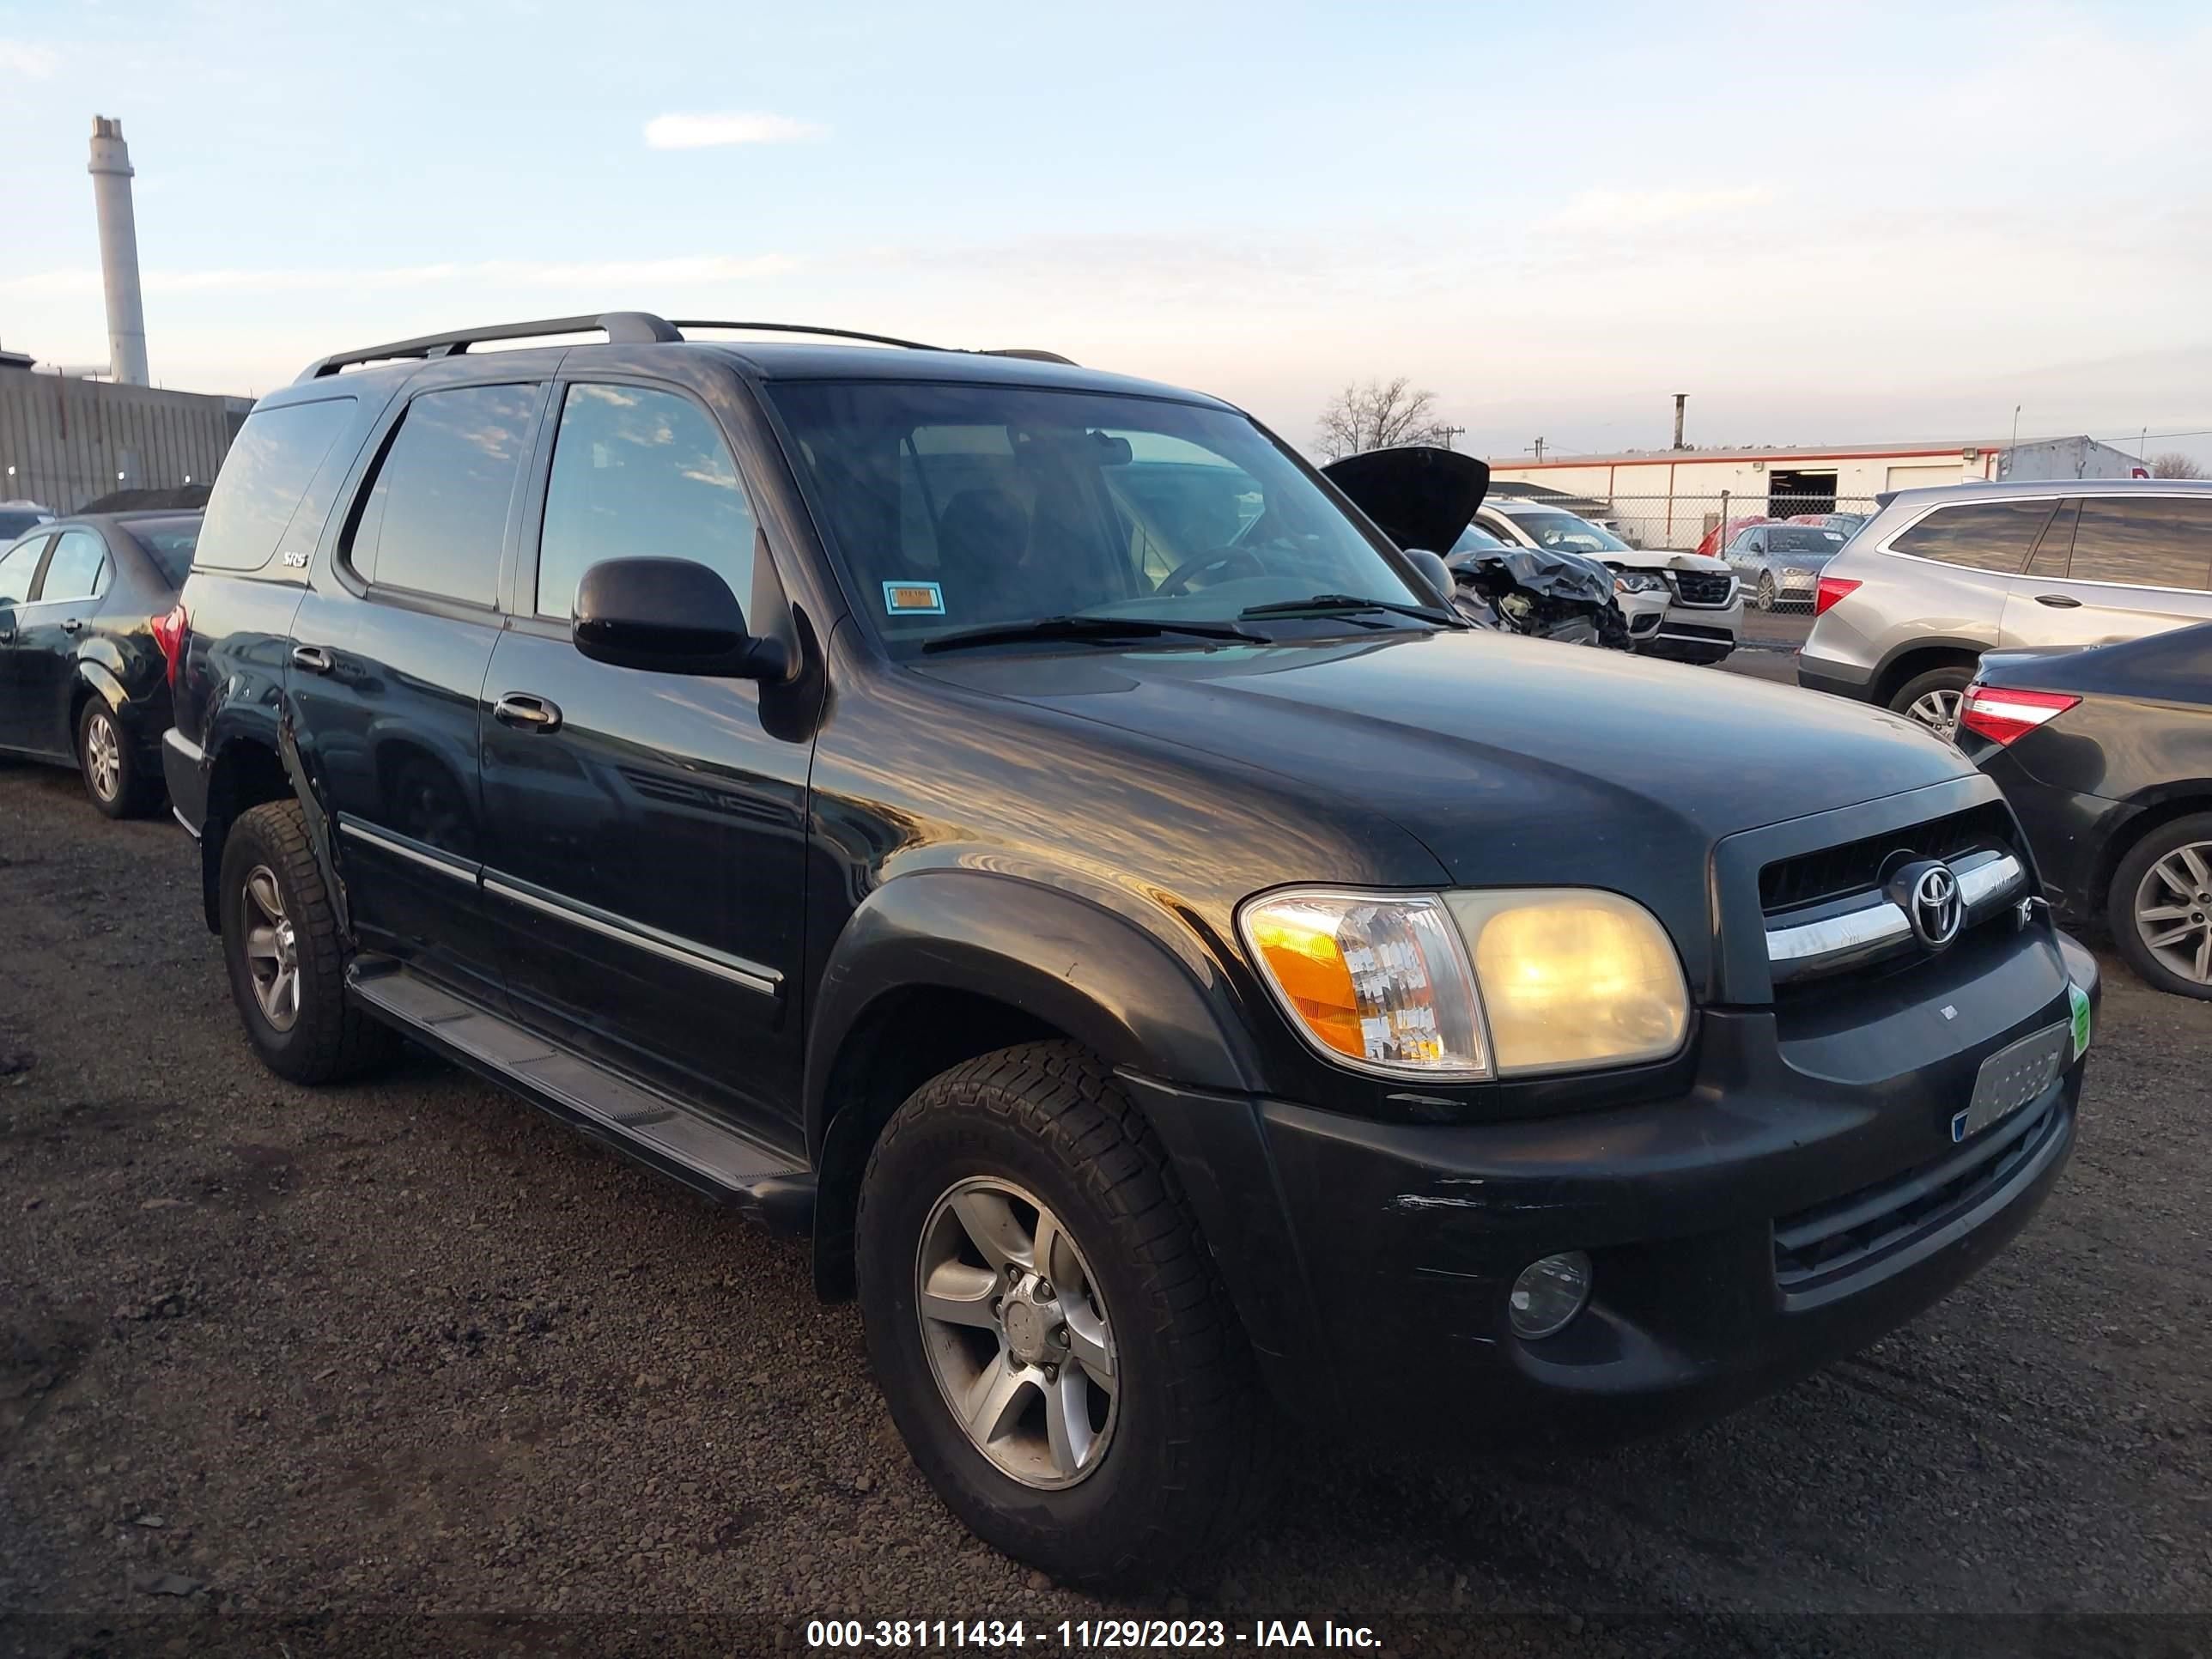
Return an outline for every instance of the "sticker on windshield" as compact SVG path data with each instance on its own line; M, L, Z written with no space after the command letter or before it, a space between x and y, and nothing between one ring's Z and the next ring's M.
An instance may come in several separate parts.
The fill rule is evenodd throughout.
M945 615L945 611L940 585L933 581L913 581L905 582L885 580L881 585L887 615Z

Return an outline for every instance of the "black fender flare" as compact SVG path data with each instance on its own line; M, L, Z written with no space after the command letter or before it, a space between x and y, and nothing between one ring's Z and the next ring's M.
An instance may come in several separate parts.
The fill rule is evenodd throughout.
M936 866L896 877L871 892L848 921L829 957L814 994L805 1065L806 1145L817 1159L838 1103L829 1097L839 1050L880 999L917 987L968 992L1010 1006L1065 1032L1113 1064L1191 1087L1254 1093L1261 1086L1260 1060L1231 988L1195 933L1163 910L1160 918L1184 933L1178 940L1147 927L1105 899L1021 876L963 866Z
M1261 1121L1264 1081L1249 1009L1199 930L1163 907L1145 917L1142 899L1104 887L1090 895L1047 880L965 866L936 866L892 879L867 897L842 931L819 983L805 1056L806 1133L811 1164L826 1177L865 1164L860 1112L841 1115L830 1091L841 1051L884 1000L919 987L966 992L1012 1006L1079 1041L1111 1063L1160 1141L1274 1394L1291 1410L1308 1416L1328 1409L1327 1370L1302 1363L1320 1337ZM848 1291L850 1199L844 1179L830 1178L817 1193L814 1246L817 1291L835 1297Z

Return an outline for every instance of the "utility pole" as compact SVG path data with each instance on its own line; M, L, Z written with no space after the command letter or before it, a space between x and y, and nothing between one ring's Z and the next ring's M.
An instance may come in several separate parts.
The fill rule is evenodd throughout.
M1449 450L1455 448L1455 436L1463 434L1467 429L1463 425L1441 424L1437 428L1437 434L1443 440L1443 447Z
M1674 393L1674 432L1673 449L1679 451L1684 448L1686 402L1687 393Z
M1545 439L1540 435L1534 440L1534 461L1540 464L1543 459Z

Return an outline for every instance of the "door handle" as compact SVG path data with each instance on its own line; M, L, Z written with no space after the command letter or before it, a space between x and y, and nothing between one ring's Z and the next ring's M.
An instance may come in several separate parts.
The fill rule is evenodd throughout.
M560 727L562 717L558 706L547 699L528 693L510 693L499 699L494 708L495 719L511 727L540 732L552 732Z
M2039 594L2035 596L2035 601L2040 605L2054 608L2081 608L2081 601L2072 597L2062 594Z
M74 617L64 621L60 625L61 630L65 634L74 635L81 630L83 625L81 620Z
M318 674L327 674L333 668L334 663L330 653L323 647L299 644L291 649L291 660L294 665L307 672Z

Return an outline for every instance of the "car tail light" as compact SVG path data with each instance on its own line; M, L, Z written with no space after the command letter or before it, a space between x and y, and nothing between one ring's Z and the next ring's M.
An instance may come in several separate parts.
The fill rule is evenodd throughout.
M1818 581L1814 612L1816 617L1825 612L1863 585L1862 581L1822 575Z
M167 682L173 690L183 653L184 644L188 629L188 616L183 603L178 602L167 614L149 619L153 636L165 659Z
M1963 696L1960 725L2002 746L2008 744L2075 706L2082 699L2069 694L1991 687L1977 683L1969 686Z

